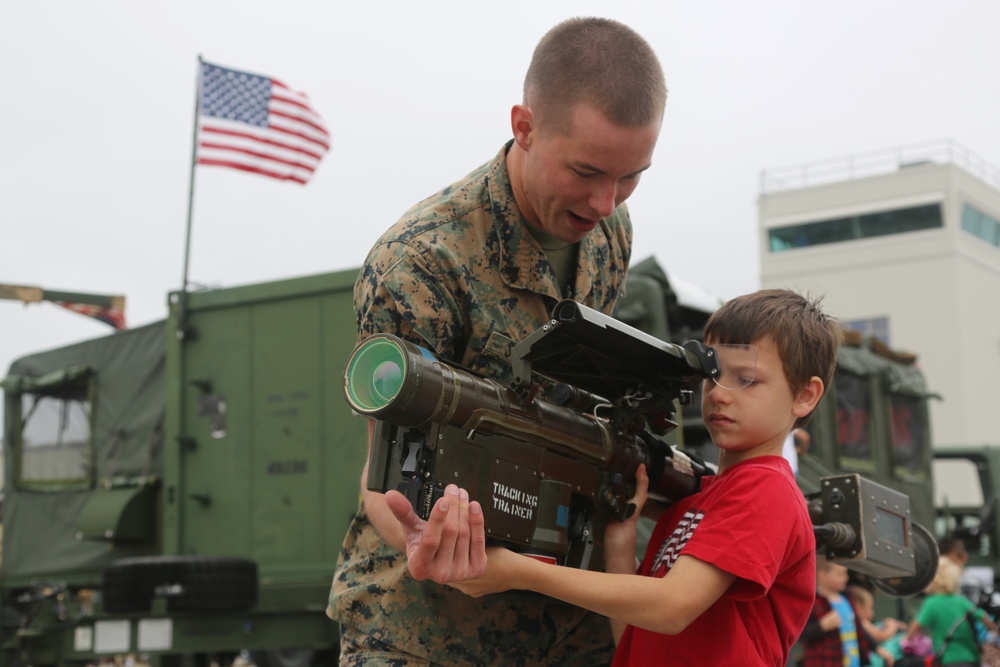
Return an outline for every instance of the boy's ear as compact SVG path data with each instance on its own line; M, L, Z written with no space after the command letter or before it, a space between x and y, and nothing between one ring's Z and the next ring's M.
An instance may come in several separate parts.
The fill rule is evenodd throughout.
M804 417L812 412L822 397L824 392L824 382L817 376L812 376L793 401L793 414L798 418Z

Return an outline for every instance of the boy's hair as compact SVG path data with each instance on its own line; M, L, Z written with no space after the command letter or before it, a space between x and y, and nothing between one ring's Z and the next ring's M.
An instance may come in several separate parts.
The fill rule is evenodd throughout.
M935 587L936 591L947 594L954 594L958 592L960 588L961 576L961 569L956 563L946 556L940 556L937 572L933 580L931 585Z
M783 363L785 375L794 397L798 395L814 375L822 379L824 392L831 384L843 331L836 321L820 309L821 298L808 298L786 289L765 289L729 300L713 313L705 325L705 339L722 344L753 344L765 338L771 338ZM811 413L796 420L793 428L804 426L811 417Z
M568 112L577 104L583 102L591 104L609 120L623 127L638 127L662 120L667 94L667 90L661 65L650 45L636 32L624 24L606 18L576 17L559 23L545 34L536 47L524 81L524 103L539 117L549 117L552 126L558 128L568 121Z
M846 589L847 597L858 607L866 606L870 602L874 602L874 596L872 592L862 586L855 584L850 584Z

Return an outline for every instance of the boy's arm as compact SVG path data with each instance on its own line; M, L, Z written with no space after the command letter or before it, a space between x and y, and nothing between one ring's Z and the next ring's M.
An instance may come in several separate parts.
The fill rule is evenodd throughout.
M458 582L451 585L475 597L511 589L531 590L595 612L625 624L664 634L676 634L682 631L721 597L736 579L734 575L698 559L681 555L664 578L655 578L632 574L618 574L580 570L543 563L505 549L489 549L486 573L482 578Z

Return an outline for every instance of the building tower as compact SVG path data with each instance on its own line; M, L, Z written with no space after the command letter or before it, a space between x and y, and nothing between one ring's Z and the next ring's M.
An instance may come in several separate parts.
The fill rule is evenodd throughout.
M1000 444L997 415L1000 410L1000 170L954 141L939 141L849 157L763 171L758 202L762 287L785 287L815 295L823 294L826 308L846 325L896 348L916 353L929 385L944 400L931 402L931 427L934 446Z

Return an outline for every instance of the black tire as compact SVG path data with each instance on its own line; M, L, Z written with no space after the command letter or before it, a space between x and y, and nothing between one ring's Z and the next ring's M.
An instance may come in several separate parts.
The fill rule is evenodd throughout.
M232 611L248 609L256 604L258 585L256 562L244 559L185 556L153 556L117 560L107 566L103 573L102 593L104 609L113 613L150 611L154 598L165 598L168 611Z

